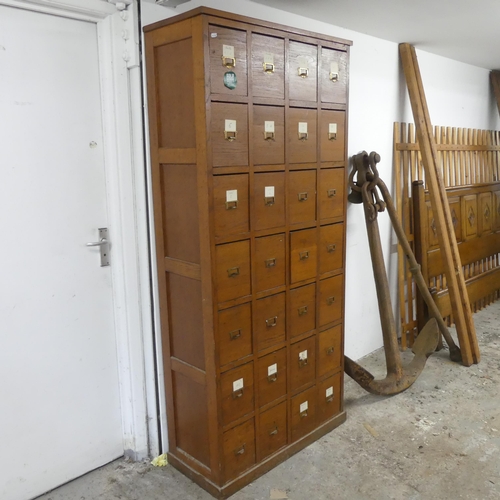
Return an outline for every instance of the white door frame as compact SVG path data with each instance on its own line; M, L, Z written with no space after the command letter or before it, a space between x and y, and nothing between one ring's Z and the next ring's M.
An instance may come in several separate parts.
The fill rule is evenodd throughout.
M143 129L138 39L137 0L0 0L2 5L94 23L97 27L103 126L107 200L112 262L113 302L122 416L124 454L136 460L159 454L159 446L154 346L151 307L150 268L148 239L146 191L143 150Z

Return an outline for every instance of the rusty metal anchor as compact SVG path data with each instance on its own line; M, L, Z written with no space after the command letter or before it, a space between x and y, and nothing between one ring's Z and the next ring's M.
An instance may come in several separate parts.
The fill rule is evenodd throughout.
M352 203L363 203L374 276L378 301L386 359L387 374L385 378L376 380L373 375L357 363L345 356L345 372L366 390L371 393L379 395L392 395L400 393L412 385L421 373L429 356L435 351L442 333L450 348L450 354L453 360L461 360L460 350L455 344L431 296L398 218L396 210L387 188L379 176L376 164L380 162L380 156L373 151L369 156L365 151L354 156L354 167L349 178L349 183L352 190L348 198ZM410 263L410 269L433 317L427 323L419 334L412 348L415 356L409 364L403 366L399 349L396 326L391 303L389 286L384 261L377 219L379 212L383 212L386 208L404 252ZM357 179L354 183L354 177L357 173ZM377 191L381 191L382 199Z

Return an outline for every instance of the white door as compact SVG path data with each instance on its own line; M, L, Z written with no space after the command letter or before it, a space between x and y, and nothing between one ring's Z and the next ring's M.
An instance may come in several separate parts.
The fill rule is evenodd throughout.
M99 249L86 247L86 243L98 240L97 228L108 226L107 215L97 37L95 24L0 5L0 443L0 498L6 500L27 500L124 454L110 267L100 267Z

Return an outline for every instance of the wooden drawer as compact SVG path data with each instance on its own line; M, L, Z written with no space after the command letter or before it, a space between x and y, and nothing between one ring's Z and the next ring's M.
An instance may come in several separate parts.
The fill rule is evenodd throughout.
M345 104L347 100L347 83L348 79L347 60L347 53L345 52L323 47L321 51L320 89L321 95L321 102L338 103Z
M342 268L343 264L344 227L344 223L339 223L337 224L328 225L320 227L319 265L320 267L319 273L322 274Z
M246 32L217 26L209 25L210 63L210 77L211 93L247 96L247 41Z
M267 106L254 105L253 110L253 164L258 165L284 164L284 108Z
M284 402L260 414L259 419L259 430L258 439L260 450L260 460L261 460L269 456L287 444L287 414L286 407L287 403Z
M274 173L256 173L254 176L254 224L256 230L266 229L278 227L283 227L285 224L285 172L276 172Z
M292 437L292 441L296 441L313 430L316 424L316 411L317 389L315 386L302 392L291 399L291 415Z
M252 92L255 97L260 97L284 99L284 83L285 79L284 62L284 40L282 39L254 33L252 33L252 59L251 64L252 86Z
M295 231L290 233L290 257L291 283L294 283L315 277L317 273L317 229L306 229L308 230Z
M244 166L248 165L248 110L246 104L221 103L216 102L211 104L211 134L213 165L214 167L229 166Z
M285 253L285 233L275 235L257 238L255 240L255 256L253 264L253 269L255 277L255 292L271 289L281 285L285 285L285 274L286 270Z
M342 325L339 325L319 333L318 336L318 378L336 370L340 369L342 360Z
M251 304L244 304L239 306L220 311L218 315L219 360L221 366L242 358L252 353Z
M336 217L344 217L344 207L345 203L344 196L346 179L345 181L344 168L334 168L332 169L321 169L320 174L319 190L320 214L320 220L328 219Z
M344 289L343 282L343 275L340 275L320 281L319 289L319 327L341 319L342 317L342 309Z
M316 285L312 284L290 290L288 295L289 299L289 327L290 337L293 338L307 332L315 329L316 325Z
M247 414L251 413L254 409L254 392L253 361L242 366L235 368L224 373L220 377L222 408L222 417L223 425L226 425L235 420Z
M301 163L312 163L316 162L317 156L316 135L317 137L317 125L316 121L317 113L316 109L290 108L288 113L287 132L288 158L288 162L296 164Z
M290 365L291 388L293 392L306 385L313 383L315 379L315 362L316 358L315 337L313 336L290 346Z
M217 291L218 303L239 297L251 294L250 267L250 245L248 240L238 242L219 245L216 246L216 261Z
M473 195L462 196L462 221L463 229L462 234L465 240L471 239L477 235L478 206L477 201L477 195L473 194ZM429 226L432 227L432 222Z
M290 41L289 46L289 99L303 101L317 101L317 48L316 46L294 41Z
M340 412L342 390L341 386L343 373L341 371L332 377L328 378L322 382L318 383L317 390L318 390L317 399L317 423L320 424L331 418Z
M216 236L222 236L247 232L249 231L249 204L248 181L248 174L240 174L236 175L213 176L214 207L214 228Z
M286 367L287 353L285 348L260 358L257 363L257 379L259 395L259 399L258 403L260 407L268 404L286 394L287 390L287 372Z
M274 295L256 301L255 305L253 327L253 332L257 339L257 346L259 351L272 346L285 340L286 331L285 306L285 292Z
M316 171L312 170L305 170L301 171L289 171L288 199L288 211L290 224L313 222L316 220Z
M226 481L235 477L256 463L255 445L255 433L254 418L229 430L223 434L223 443L224 463L225 475Z
M486 192L478 195L479 215L478 234L481 235L486 234L491 232L492 226L492 222L494 215L492 205L492 192Z
M323 162L328 161L332 161L345 162L345 111L340 111L322 110L320 116L320 160Z

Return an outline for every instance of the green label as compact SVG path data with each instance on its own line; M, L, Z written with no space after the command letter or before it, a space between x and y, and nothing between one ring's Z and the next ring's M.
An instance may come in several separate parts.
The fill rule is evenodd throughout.
M224 85L231 90L235 90L237 83L237 77L236 75L233 71L229 71L224 74Z

